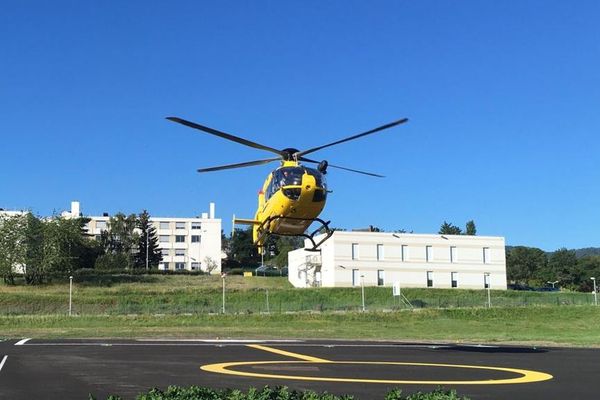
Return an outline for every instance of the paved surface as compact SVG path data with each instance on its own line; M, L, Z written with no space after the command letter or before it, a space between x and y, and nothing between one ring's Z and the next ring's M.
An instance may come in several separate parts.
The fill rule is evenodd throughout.
M103 341L78 340L49 341L32 339L0 342L0 399L87 399L90 393L103 400L111 393L130 398L153 387L165 388L169 385L202 385L217 388L235 387L244 390L251 386L284 385L293 388L355 395L359 399L381 399L391 388L400 387L406 393L432 390L441 384L473 399L531 399L600 398L600 349L536 348L481 346L468 346L371 342L317 341L265 341L257 342L203 341Z

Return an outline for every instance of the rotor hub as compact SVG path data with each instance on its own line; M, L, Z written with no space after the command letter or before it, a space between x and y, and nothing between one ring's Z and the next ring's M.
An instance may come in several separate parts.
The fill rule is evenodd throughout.
M282 150L282 156L285 161L297 161L295 157L295 154L300 152L298 151L300 150L293 148L286 148Z

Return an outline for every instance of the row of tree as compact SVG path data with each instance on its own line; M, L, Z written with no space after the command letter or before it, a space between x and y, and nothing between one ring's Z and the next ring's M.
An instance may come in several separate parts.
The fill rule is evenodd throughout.
M300 248L304 246L304 238L300 237L278 236L270 236L265 243L265 254L261 255L252 240L252 227L245 229L235 229L231 236L227 237L222 233L222 249L226 253L227 257L222 266L224 270L245 267L257 267L263 262L267 265L280 269L287 266L287 252Z
M508 248L506 254L507 278L510 282L532 286L547 286L553 281L557 287L581 291L592 291L594 282L589 278L596 277L600 280L600 255L590 255L582 257L577 257L575 250L560 249L549 254L538 248L518 246L516 247Z
M471 220L466 223L464 232L457 226L452 224L445 221L442 224L438 233L448 235L468 235L475 236L477 231L475 224L473 220Z
M0 275L7 284L14 284L17 274L22 274L26 283L34 285L43 283L53 276L68 276L78 269L84 268L115 269L156 268L162 259L155 228L150 224L148 212L144 211L138 215L117 214L109 220L107 230L102 232L99 240L89 236L85 227L90 219L56 217L45 219L38 218L31 213L0 217Z

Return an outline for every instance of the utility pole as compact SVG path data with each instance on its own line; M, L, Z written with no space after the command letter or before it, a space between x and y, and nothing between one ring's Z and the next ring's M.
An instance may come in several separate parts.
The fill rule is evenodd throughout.
M72 286L73 276L69 276L70 281L69 292L69 316L72 316Z
M589 278L593 281L593 289L594 299L594 303L597 307L598 304L597 297L596 278L594 277Z
M149 231L150 230L146 229L146 256L145 254L146 261L146 270L150 269L149 268L149 256L148 252L149 246Z
M491 308L491 284L490 273L487 273L486 271L485 275L487 282L486 281L487 287L487 304L488 308Z
M366 311L365 302L364 282L364 275L361 275L361 288L362 306L362 311L364 312Z
M222 280L222 313L225 314L225 280L226 274L224 273L221 274Z

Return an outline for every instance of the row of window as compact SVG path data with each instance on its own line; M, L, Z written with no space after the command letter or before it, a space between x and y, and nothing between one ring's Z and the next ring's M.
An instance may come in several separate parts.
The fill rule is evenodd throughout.
M159 235L159 242L164 243L170 243L171 241L171 235ZM187 236L185 235L175 235L175 243L185 243L186 241ZM201 236L199 235L191 235L191 243L200 243L201 241Z
M185 268L185 263L181 262L163 262L159 264L159 269L167 270L171 269L171 267L176 270L184 270ZM201 264L198 262L192 262L191 265L191 269L192 271L196 270L200 270Z
M358 286L364 283L363 281L364 275L362 275L358 269L352 269L352 286ZM377 270L377 286L385 286L385 270ZM426 287L434 287L433 271L426 271ZM451 279L450 283L452 288L458 288L458 272L451 272ZM490 277L489 273L484 273L483 286L486 289L490 287Z
M171 229L171 226L172 222L166 221L160 221L159 224L159 229L163 230L167 230ZM175 222L175 229L179 230L182 229L187 229L188 223L189 222ZM193 230L197 230L201 229L201 223L199 222L191 222L191 229Z
M170 249L161 249L161 253L163 257L168 257L172 255L170 254L174 253L174 256L178 257L179 256L186 256L187 252L186 249L174 249L173 253Z
M171 229L171 222L167 221L162 221L158 223L159 229L163 230L167 230ZM107 221L96 221L96 229L104 230L107 229ZM175 229L180 230L187 229L187 222L175 222ZM191 222L190 226L192 230L197 230L201 229L201 222Z
M384 260L384 244L376 244L376 260ZM482 259L483 263L490 263L490 247L482 247ZM425 254L426 262L433 262L433 250L432 246L428 245L425 248ZM457 262L457 248L454 246L450 246L449 251L449 258L451 263ZM352 260L359 260L359 243L352 243ZM401 260L405 262L408 258L408 245L401 245Z

